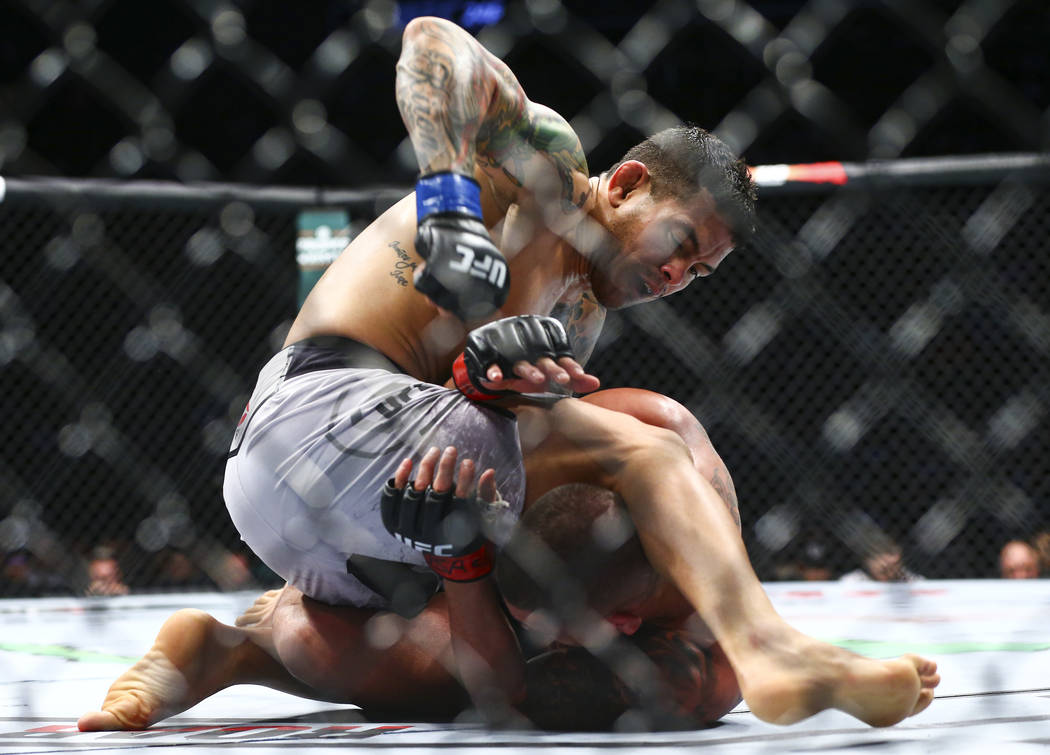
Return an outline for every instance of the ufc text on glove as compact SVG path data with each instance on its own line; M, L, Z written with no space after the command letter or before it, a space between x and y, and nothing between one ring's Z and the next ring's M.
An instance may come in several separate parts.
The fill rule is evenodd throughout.
M390 479L383 488L381 496L381 513L384 526L395 539L422 553L427 564L434 572L444 579L459 582L469 582L483 578L492 571L493 561L489 544L481 533L480 510L477 501L454 496L450 491L438 493L428 486L425 490L417 490L411 482L402 491Z
M482 221L479 184L471 178L456 173L444 172L425 176L419 179L416 186L418 228L415 242L417 251L427 264L415 272L414 286L437 305L467 322L485 319L506 302L510 284L509 271L506 260L492 241Z

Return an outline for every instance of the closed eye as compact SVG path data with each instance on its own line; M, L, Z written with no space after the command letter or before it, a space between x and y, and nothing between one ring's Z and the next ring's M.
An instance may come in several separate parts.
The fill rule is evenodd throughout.
M699 277L707 277L714 274L715 270L713 267L705 263L698 263L689 268L689 271L695 279Z

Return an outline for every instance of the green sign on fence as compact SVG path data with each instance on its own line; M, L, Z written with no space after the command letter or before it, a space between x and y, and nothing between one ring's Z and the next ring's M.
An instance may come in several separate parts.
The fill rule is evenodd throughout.
M301 211L298 216L298 233L296 241L296 258L299 271L299 280L298 303L302 305L306 297L330 263L336 259L351 239L349 216L345 210L332 209L327 208Z

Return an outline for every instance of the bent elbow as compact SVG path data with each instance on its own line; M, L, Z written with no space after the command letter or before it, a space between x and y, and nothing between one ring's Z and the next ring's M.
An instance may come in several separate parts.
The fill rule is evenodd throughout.
M405 25L402 36L403 49L408 49L411 45L428 36L432 36L436 29L448 33L455 33L459 28L454 23L443 18L431 16L420 16L412 19Z

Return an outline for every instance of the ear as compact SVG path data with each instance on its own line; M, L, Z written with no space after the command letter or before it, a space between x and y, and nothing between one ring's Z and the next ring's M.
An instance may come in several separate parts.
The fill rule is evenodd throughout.
M648 169L643 163L633 160L629 160L620 165L610 176L608 182L608 198L611 205L615 207L622 203L632 192L649 187L650 177Z
M605 617L607 621L613 625L620 633L630 636L636 633L642 624L642 618L636 615L625 612L616 612Z

